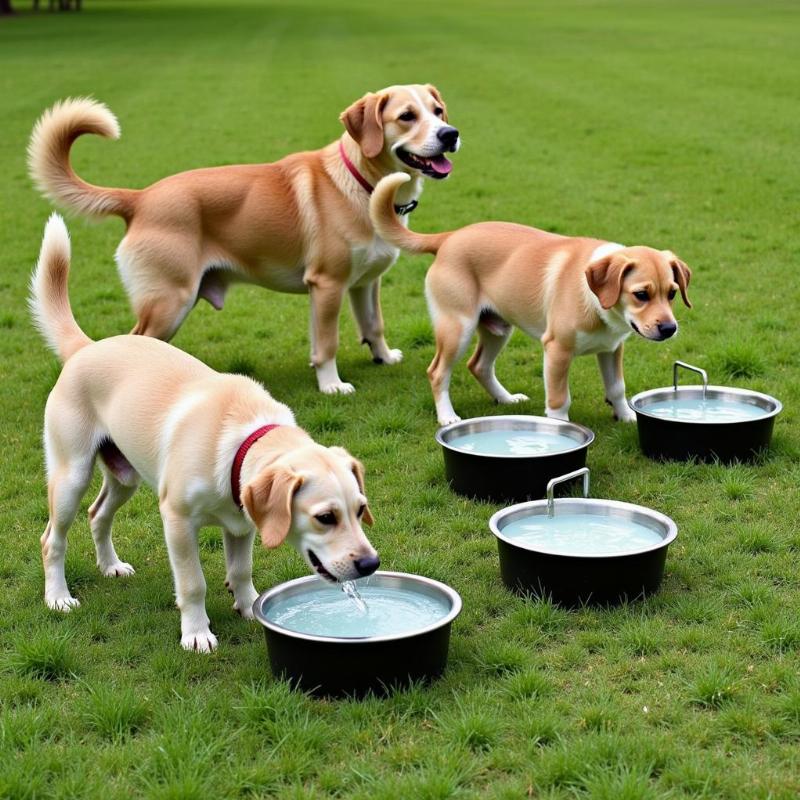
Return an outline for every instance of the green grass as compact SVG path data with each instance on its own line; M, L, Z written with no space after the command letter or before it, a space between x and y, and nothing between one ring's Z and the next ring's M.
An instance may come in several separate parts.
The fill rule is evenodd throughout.
M0 599L0 798L367 798L368 799L517 798L723 798L780 800L800 794L800 650L797 503L800 469L797 254L800 14L795 3L581 0L455 4L339 2L88 2L81 14L25 15L0 21L1 172L0 325L2 440ZM496 507L456 498L445 487L425 369L433 351L421 284L429 259L403 256L385 279L383 295L389 342L406 353L402 365L374 366L344 313L339 371L359 389L353 397L322 398L307 363L307 299L237 287L221 314L202 303L189 317L174 342L216 368L252 374L295 410L298 420L324 443L344 445L364 461L375 526L371 534L387 568L421 572L451 583L464 597L444 679L381 699L332 701L307 698L268 676L262 632L233 614L223 584L223 557L216 531L201 535L211 621L221 648L209 658L183 652L155 497L144 490L119 514L115 538L120 555L138 568L130 581L105 580L97 572L84 506L70 538L66 576L83 606L66 617L44 607L38 538L47 520L40 437L43 405L59 369L29 325L25 288L50 208L28 183L23 152L35 118L57 98L88 93L108 103L122 122L122 141L79 140L73 158L80 175L106 186L140 186L189 167L264 160L322 145L339 135L338 113L366 90L409 80L438 84L464 140L450 181L428 186L412 222L418 230L439 230L486 218L510 219L554 230L674 249L694 270L691 311L678 307L681 335L662 346L632 340L625 356L629 393L668 384L676 357L707 368L712 381L766 390L785 401L771 455L756 466L662 465L641 457L634 429L612 423L592 358L579 359L572 371L573 417L598 433L590 454L594 494L647 504L672 516L680 526L661 592L641 604L569 612L504 591L486 521ZM71 220L74 260L71 294L77 319L94 338L128 331L134 323L111 258L124 229L117 218L93 225ZM532 397L519 411L541 413L541 349L516 333L497 368L505 384ZM256 585L262 588L305 573L296 553L256 551ZM496 412L462 364L453 379L453 402L463 416Z

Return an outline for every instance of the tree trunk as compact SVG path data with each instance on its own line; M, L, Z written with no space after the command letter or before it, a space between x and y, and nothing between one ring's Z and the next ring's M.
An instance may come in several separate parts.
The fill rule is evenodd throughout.
M7 14L13 14L14 11L11 5L11 0L0 0L0 14L6 15Z

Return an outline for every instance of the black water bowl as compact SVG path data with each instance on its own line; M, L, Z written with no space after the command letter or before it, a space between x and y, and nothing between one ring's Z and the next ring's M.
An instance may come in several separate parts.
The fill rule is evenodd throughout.
M584 605L613 605L642 598L656 591L662 582L668 546L677 537L677 526L669 517L646 507L611 500L571 498L552 499L552 486L561 480L556 478L548 489L548 499L521 503L503 509L492 516L488 524L498 543L501 577L508 588L520 594L550 599L561 606L572 608ZM552 514L553 519L571 518L570 532L560 538L558 545L545 541L533 543L513 533L515 523L524 524L527 519L536 525ZM619 544L609 550L607 536L614 536L614 530L630 524L640 525L646 541L626 546ZM571 552L569 536L597 536L597 546ZM563 477L572 479L584 475L584 493L588 495L588 470L584 469Z
M392 635L335 637L303 633L269 620L270 612L277 604L296 599L301 602L304 595L320 590L320 578L308 576L281 584L259 596L253 607L256 619L263 625L271 670L276 677L288 680L298 688L318 695L337 696L348 695L361 696L368 692L383 694L417 681L427 682L442 675L447 663L451 625L461 611L462 603L459 594L447 585L425 577L411 574L380 571L366 579L370 588L418 593L441 605L442 616L426 626ZM369 606L369 592L362 588L362 595Z
M594 433L586 427L571 422L526 415L502 415L466 419L441 428L436 432L436 440L442 447L446 478L455 492L478 499L496 502L512 502L543 497L549 480L585 466L588 446L594 441ZM522 437L541 434L567 437L575 443L561 450L528 455L524 446L519 448L520 452L499 454L464 449L456 444L461 438L475 434L507 432Z
M644 454L653 459L713 461L717 460L728 463L735 461L752 461L769 449L775 419L782 409L782 403L774 397L750 390L709 385L706 371L681 362L675 362L673 370L673 386L655 389L639 393L630 400L630 406L636 414L640 446ZM678 386L678 371L681 367L699 373L704 381L702 385ZM712 405L716 408L716 416L701 409Z

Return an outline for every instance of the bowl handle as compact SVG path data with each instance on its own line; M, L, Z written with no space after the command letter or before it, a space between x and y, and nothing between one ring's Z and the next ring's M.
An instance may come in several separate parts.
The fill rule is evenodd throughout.
M674 362L673 369L673 383L674 391L678 391L678 371L680 367L695 372L701 376L703 383L703 392L702 397L705 402L708 383L707 371L679 360Z
M583 475L583 495L586 499L589 495L590 477L590 471L588 467L585 467L552 479L548 482L546 490L548 517L552 518L555 512L554 499L554 487L558 484L578 477Z

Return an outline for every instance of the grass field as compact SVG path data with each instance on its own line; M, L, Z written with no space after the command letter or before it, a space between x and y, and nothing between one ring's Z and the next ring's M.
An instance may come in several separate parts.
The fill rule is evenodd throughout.
M372 800L462 798L742 798L796 798L800 793L800 610L798 499L800 468L797 258L800 10L794 2L466 2L457 4L338 2L86 2L85 12L0 19L0 290L2 441L0 596L0 798L368 798ZM573 418L597 432L590 454L594 494L649 505L674 517L680 528L660 594L618 609L567 611L514 597L503 588L487 520L496 507L456 498L447 490L433 436L436 426L425 370L434 350L421 287L429 259L403 256L384 281L389 344L406 352L398 367L374 367L345 313L339 371L358 388L353 397L321 397L307 363L307 299L238 287L221 314L201 303L173 342L218 369L254 374L321 442L343 444L364 461L376 524L371 535L387 567L444 579L462 594L465 610L454 627L449 668L443 680L382 699L325 702L292 692L268 675L262 633L230 611L219 532L201 532L210 617L221 646L212 657L183 652L155 497L145 489L120 513L114 534L120 556L138 568L134 579L113 581L97 574L85 510L98 487L93 485L71 534L66 577L83 606L65 617L45 609L38 539L47 519L40 438L42 409L59 367L31 328L25 306L26 286L49 208L28 183L24 158L27 137L38 114L59 97L89 93L109 104L123 125L121 142L81 139L73 153L79 174L104 186L139 186L189 167L271 160L294 150L315 148L339 136L338 112L368 89L415 80L439 85L464 141L450 181L428 186L411 224L432 231L490 217L516 220L552 230L672 248L693 268L693 311L678 307L681 335L661 346L632 340L625 359L629 393L669 383L671 362L678 357L708 368L713 381L768 391L785 401L770 457L757 466L654 464L639 455L635 429L612 422L593 358L580 359L572 368ZM74 256L71 293L77 320L95 338L128 331L134 322L111 257L124 229L117 218L94 225L71 220ZM503 382L533 398L520 412L542 413L541 348L517 333L498 365ZM256 586L262 589L306 571L296 553L256 552ZM453 403L463 416L497 412L461 364L453 381Z

